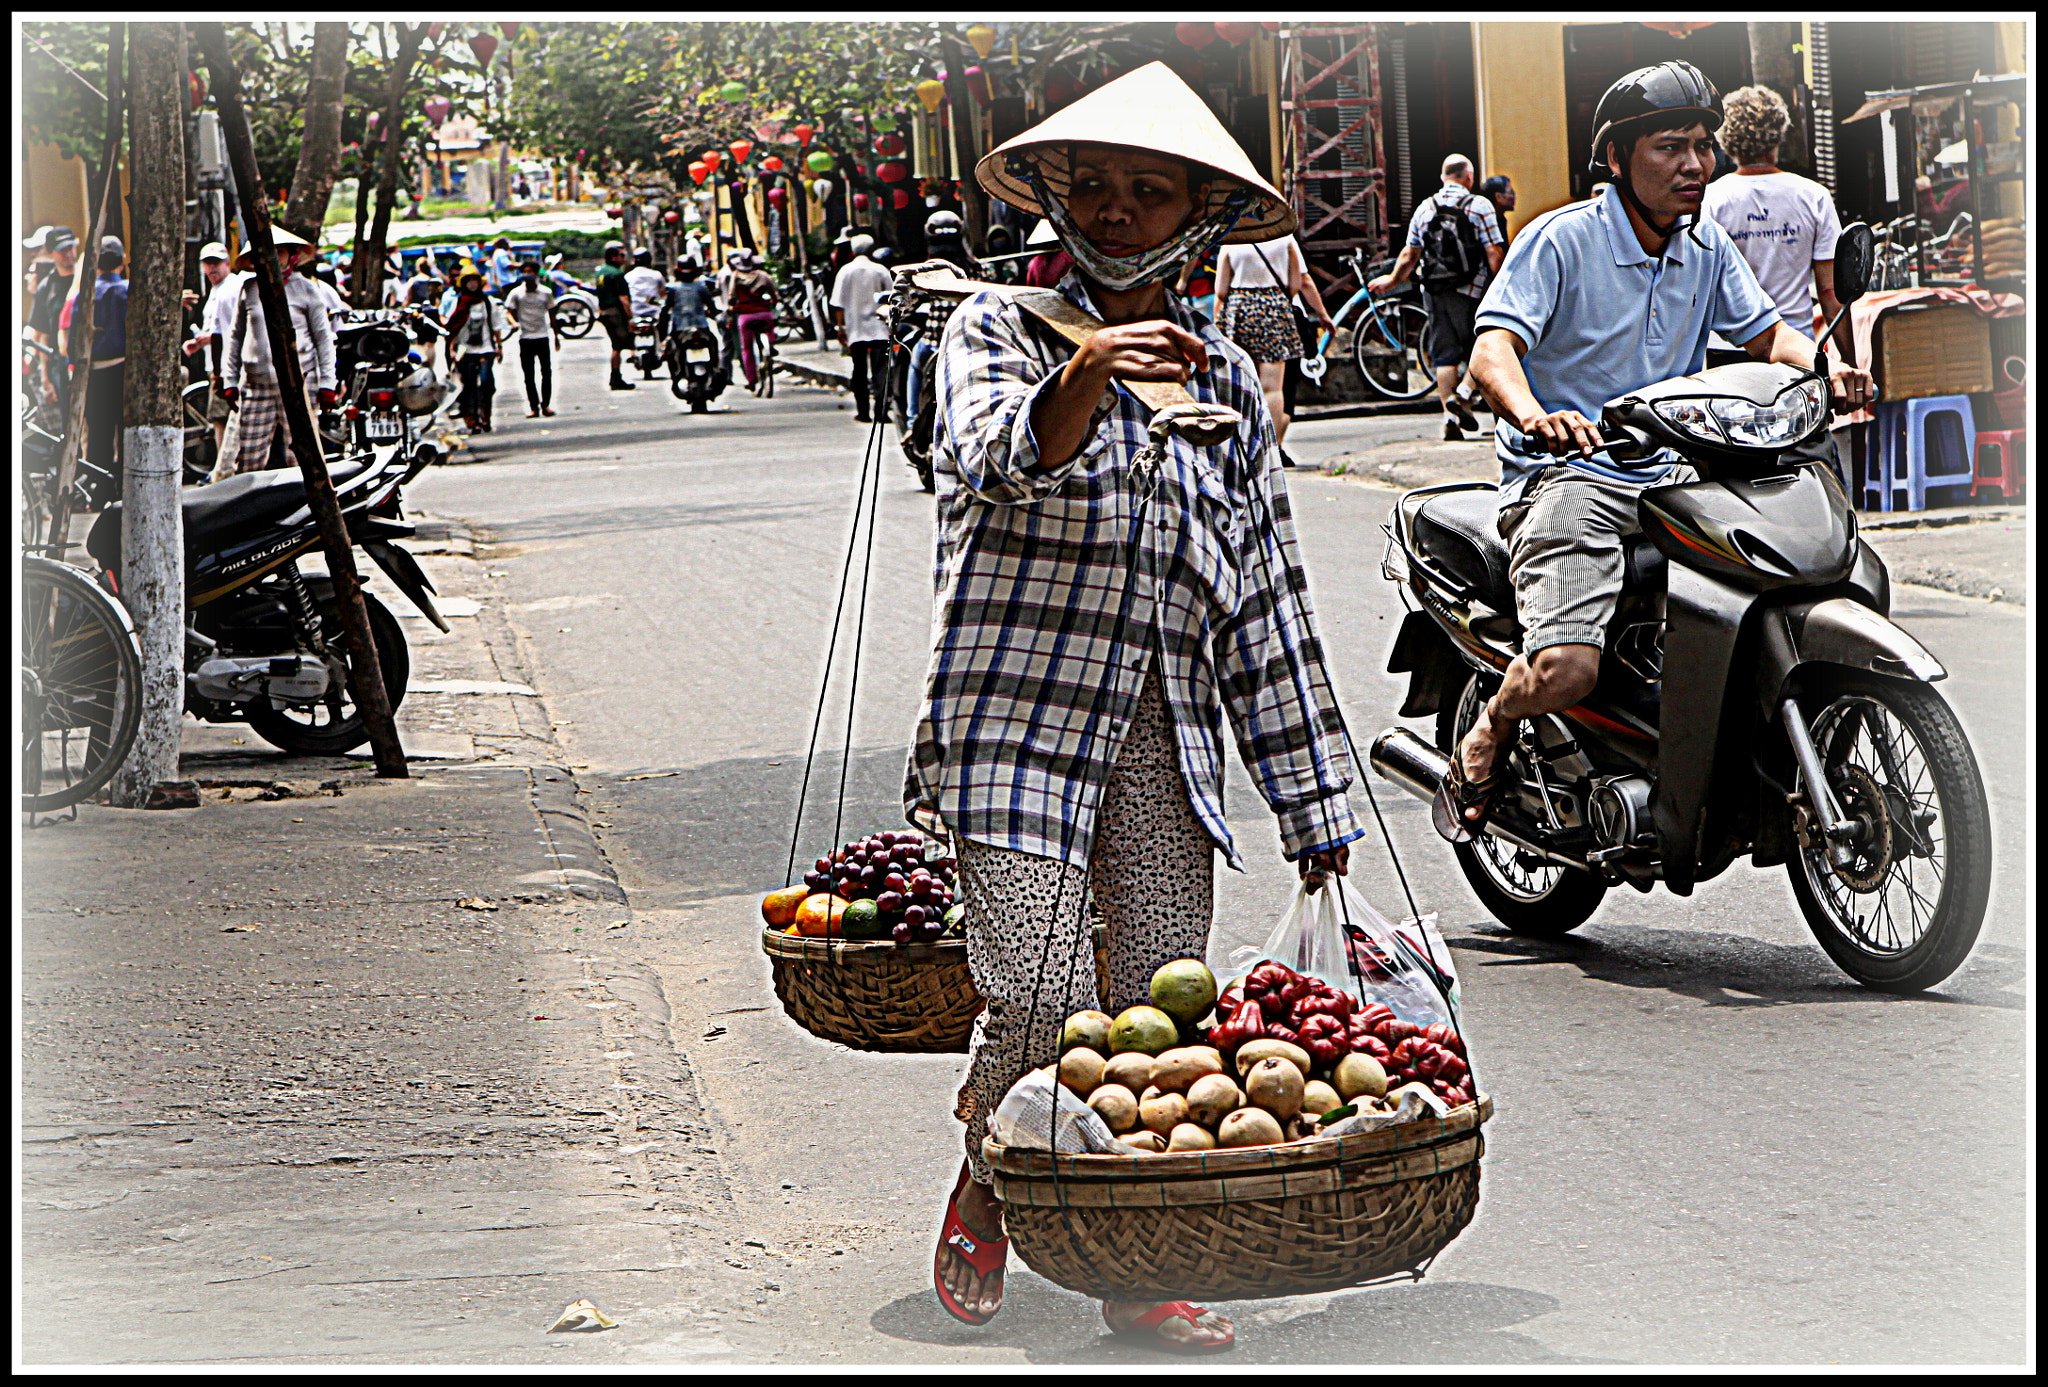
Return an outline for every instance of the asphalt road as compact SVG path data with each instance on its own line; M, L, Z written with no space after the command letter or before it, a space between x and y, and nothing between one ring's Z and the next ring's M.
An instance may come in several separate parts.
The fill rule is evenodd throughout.
M1380 785L1379 798L1423 909L1438 910L1463 975L1471 1036L1495 1098L1480 1215L1423 1283L1232 1307L1244 1326L1234 1362L2009 1364L2025 1358L2027 818L2032 753L2024 610L1904 587L1894 612L1953 672L1944 688L1970 733L1991 792L1998 856L1990 916L1972 961L1936 993L1908 1000L1864 992L1835 970L1802 925L1782 874L1736 867L1689 899L1618 892L1576 936L1552 944L1515 938L1483 916L1417 803ZM679 1045L697 1074L739 1217L781 1271L755 1325L730 1339L744 1362L1161 1362L1103 1336L1090 1304L1015 1267L1004 1314L980 1332L946 1318L929 1290L930 1246L961 1138L950 1112L957 1058L856 1056L810 1038L780 1016L758 946L757 894L782 881L865 444L846 397L798 386L765 403L733 390L718 414L692 417L655 381L628 395L604 390L602 356L586 341L564 360L556 419L527 422L508 379L496 435L412 489L420 506L473 523L524 636L522 654L584 785L637 917L626 944L663 977ZM900 824L899 785L930 636L931 505L891 444L880 440L882 488L856 679L847 618L829 671L821 747L796 855L807 860L839 837ZM1380 671L1401 607L1377 570L1391 490L1304 470L1289 482L1334 680L1360 738L1392 722L1400 688ZM1294 878L1249 781L1234 770L1227 796L1250 872L1220 874L1212 962L1263 936L1284 908ZM1307 424L1289 446L1306 463L1433 431L1432 418ZM1400 903L1382 848L1359 843L1358 882L1388 912ZM851 743L844 804L835 815L841 747Z

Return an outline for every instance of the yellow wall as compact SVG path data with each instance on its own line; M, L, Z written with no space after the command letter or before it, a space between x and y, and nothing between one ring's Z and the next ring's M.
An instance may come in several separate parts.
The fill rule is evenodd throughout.
M2001 73L2025 72L2027 67L2026 48L2027 26L2024 21L1996 23L1996 72Z
M1564 75L1563 24L1543 22L1479 22L1472 25L1479 149L1474 154L1484 169L1509 175L1517 194L1517 208L1507 216L1511 236L1536 216L1571 201L1569 174L1572 152L1567 148L1566 99Z
M83 243L88 233L88 202L84 164L80 160L63 158L54 145L29 142L26 146L25 175L23 182L22 237L43 225L70 226Z

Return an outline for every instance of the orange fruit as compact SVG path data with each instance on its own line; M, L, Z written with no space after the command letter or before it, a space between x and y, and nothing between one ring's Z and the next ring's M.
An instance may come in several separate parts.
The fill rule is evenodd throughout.
M839 937L840 922L848 902L828 893L816 893L807 897L797 909L794 922L798 933L808 937Z
M777 927L786 927L795 921L797 911L803 901L810 893L810 889L802 885L795 885L769 892L761 901L762 914L767 924Z

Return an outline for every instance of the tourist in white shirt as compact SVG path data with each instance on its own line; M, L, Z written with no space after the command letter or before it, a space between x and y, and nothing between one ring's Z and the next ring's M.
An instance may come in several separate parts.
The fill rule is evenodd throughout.
M554 289L541 281L539 263L528 259L522 266L522 278L505 298L505 308L518 334L522 371L529 404L529 418L555 415L551 405L552 383L552 353L561 346L552 315L556 297Z
M237 293L246 275L230 268L227 247L219 241L202 247L200 258L202 276L209 288L201 313L201 331L185 345L186 353L205 352L205 366L210 385L207 415L215 436L217 453L223 441L230 411L227 401L221 396L223 360L227 335L232 329Z
M1777 157L1791 117L1782 96L1768 88L1748 85L1727 94L1721 142L1737 163L1735 171L1708 184L1701 211L1726 231L1787 324L1809 336L1816 335L1840 307L1833 288L1833 260L1841 223L1828 189L1816 182L1778 168ZM1847 347L1847 323L1838 329L1837 341Z
M875 246L872 235L860 234L851 239L852 258L841 268L835 278L829 301L853 360L852 384L857 404L856 422L866 423L887 411L888 330L876 297L892 288L893 276L868 256Z

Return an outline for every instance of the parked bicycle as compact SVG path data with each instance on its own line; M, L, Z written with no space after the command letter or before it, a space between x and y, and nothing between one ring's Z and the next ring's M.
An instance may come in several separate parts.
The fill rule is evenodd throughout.
M1359 287L1333 315L1332 326L1319 334L1315 355L1302 359L1301 370L1310 381L1320 381L1327 369L1329 353L1339 333L1350 329L1349 351L1367 388L1386 400L1419 400L1434 388L1434 375L1423 352L1429 318L1426 308L1408 290L1377 298L1365 287L1374 275L1386 269L1386 264L1368 266L1363 248L1353 248L1344 261Z
M48 812L73 806L102 789L128 755L138 726L141 658L136 632L126 610L83 570L39 555L26 555L21 568L21 805L24 813Z

